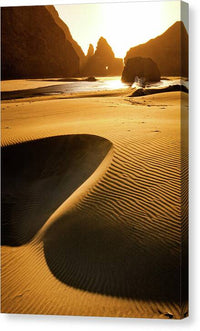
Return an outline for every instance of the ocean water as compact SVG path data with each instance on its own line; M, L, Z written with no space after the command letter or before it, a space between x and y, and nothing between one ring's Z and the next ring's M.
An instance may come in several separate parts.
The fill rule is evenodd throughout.
M162 79L158 82L153 83L145 85L145 88L163 88L167 87L171 85L183 85L189 88L189 84L188 80L178 78L174 77L172 78L164 78ZM132 84L132 88L141 88L141 86L140 82L137 82L137 81Z
M55 79L50 80L56 83L53 85L23 90L11 91L6 91L1 93L2 100L5 100L21 98L41 96L50 95L73 94L80 93L87 93L104 91L108 91L124 89L130 89L130 87L135 88L141 88L140 81L135 81L132 85L123 83L120 76L113 77L98 77L96 81L68 81L61 83L63 84L58 84L59 81ZM160 82L149 84L144 87L149 88L157 88L166 87L170 85L183 84L188 88L188 81L177 78L168 78L160 80Z
M52 94L57 93L55 94L66 93L74 93L87 92L108 91L112 91L112 90L128 88L129 86L126 84L121 82L121 78L117 76L113 77L98 77L96 81L71 81L64 83L66 84L58 85L56 87L56 80L55 82L55 86L51 86L45 89L47 89L47 90L45 94Z
M98 76L97 81L93 82L83 81L66 82L66 84L48 87L46 89L45 94L50 94L71 93L89 92L106 91L111 91L113 90L130 88L130 85L128 84L123 83L120 76L116 76L114 77L99 77ZM182 79L176 78L167 78L165 79L160 80L162 81L156 83L148 84L144 87L149 88L157 88L166 87L170 85L174 85L181 84L185 85L188 89L188 81ZM134 82L131 87L134 88L141 88L141 86L138 82Z

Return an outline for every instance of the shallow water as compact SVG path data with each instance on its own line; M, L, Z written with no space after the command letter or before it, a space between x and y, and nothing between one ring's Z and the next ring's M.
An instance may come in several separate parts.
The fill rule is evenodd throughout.
M66 84L57 86L56 89L56 94L65 93L92 92L110 90L114 90L128 88L131 86L128 84L123 83L120 76L116 76L114 77L99 77L98 76L97 81L93 82L84 81L66 82ZM167 78L169 79L163 79L159 82L146 85L145 87L148 88L156 87L157 88L162 87L166 87L170 85L184 84L187 88L188 86L188 81L179 78L171 79ZM137 88L142 87L137 84L138 83L133 83L132 88ZM55 91L50 92L49 90L46 94L50 94L50 93L54 94ZM50 88L53 89L53 87Z
M2 100L16 99L21 98L34 97L38 96L53 95L70 94L94 92L104 91L108 91L124 89L132 87L133 88L141 88L141 86L136 82L131 85L123 83L120 76L113 77L98 77L96 81L67 81L62 84L58 84L58 80L50 80L55 82L55 85L52 85L34 88L27 89L23 90L21 89L14 91L8 91L2 92L1 96ZM144 86L147 88L152 88L166 87L170 85L178 85L182 84L188 87L188 81L177 78L168 79L163 79L159 82L151 84Z
M189 82L187 80L178 78L174 77L176 78L172 78L162 79L158 82L153 83L149 84L146 85L145 88L162 88L167 87L171 85L183 85L189 88ZM132 88L141 88L141 87L137 82L133 83Z

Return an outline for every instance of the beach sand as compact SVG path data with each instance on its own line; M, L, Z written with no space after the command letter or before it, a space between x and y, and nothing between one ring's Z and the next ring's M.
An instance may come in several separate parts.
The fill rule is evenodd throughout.
M188 94L181 92L172 92L133 98L120 92L114 94L77 96L72 98L65 96L55 98L51 97L29 98L2 102L2 120L3 172L6 176L3 192L6 206L14 206L11 225L4 224L2 255L2 312L11 313L72 315L165 318L181 318L187 314L187 305L180 301L180 280L186 273L185 256L181 270L181 249L187 247L187 216L185 210L187 199L187 136ZM12 154L18 160L12 163Z

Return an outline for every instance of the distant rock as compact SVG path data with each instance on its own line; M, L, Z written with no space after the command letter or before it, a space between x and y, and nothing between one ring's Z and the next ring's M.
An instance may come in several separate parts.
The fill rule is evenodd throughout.
M86 68L87 68L90 61L94 54L94 48L92 44L89 44L89 46L86 57L85 56L85 60L82 67L81 68L81 75L85 76L84 75L84 74L87 75L87 73L85 69Z
M122 81L127 83L131 83L135 82L136 78L143 78L144 81L149 82L153 82L160 81L160 73L156 63L151 59L150 58L134 57L135 58L128 59L125 65L122 75Z
M96 50L94 56L95 54L96 58L102 58L106 61L109 62L109 61L114 59L114 53L111 47L108 43L105 38L101 37L100 38L98 41Z
M94 55L94 48L92 44L89 44L89 46L88 51L86 56L87 60Z
M2 79L38 78L51 77L64 77L77 75L80 69L79 64L79 57L73 47L71 42L66 38L66 34L60 26L59 18L53 6L29 6L25 7L1 7L1 23L2 27L1 31L2 37L1 58L2 62Z
M83 80L85 81L94 82L98 80L93 76L89 76L91 77L87 77L87 78Z
M82 74L83 75L108 76L106 75L121 75L123 68L123 60L115 57L114 53L112 49L108 43L105 38L101 37L98 42L96 50L94 54L92 56L92 48L88 49L87 61L83 69Z
M188 93L188 89L187 87L183 85L178 85L179 84L175 85L171 85L167 87L161 88L140 88L135 90L129 97L135 97L149 95L154 94L167 92L180 91L187 93Z
M145 43L132 48L127 52L125 59L125 64L129 58L138 57L149 57L157 64L160 71L161 75L173 76L177 76L188 77L188 34L183 23L180 21L178 21L162 34L156 38L152 39Z

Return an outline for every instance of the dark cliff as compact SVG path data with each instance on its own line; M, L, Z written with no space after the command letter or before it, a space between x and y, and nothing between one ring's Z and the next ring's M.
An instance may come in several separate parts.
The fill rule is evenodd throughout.
M50 5L46 6L46 7L50 13L53 17L57 25L62 29L65 34L66 39L71 43L74 49L79 57L80 62L80 66L82 66L85 61L85 55L82 49L78 43L73 39L70 31L68 27L62 20L59 16L57 11L56 10L54 6Z
M62 77L75 75L79 73L79 58L70 41L66 39L66 35L61 28L56 22L49 9L49 6L29 6L25 7L4 7L1 11L1 43L2 79L36 78L49 77Z
M161 75L175 76L179 76L188 77L188 34L183 23L180 21L178 21L162 34L154 39L149 40L148 42L137 46L130 49L127 53L125 59L125 64L129 58L138 57L149 57L157 64L160 71Z

